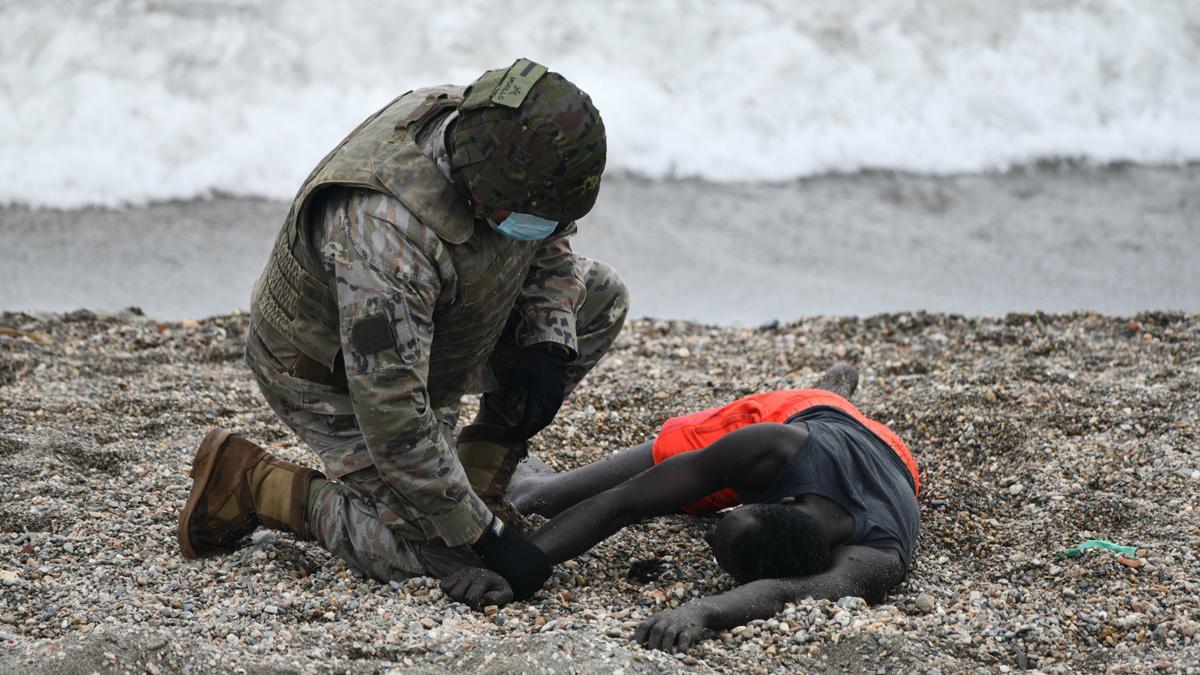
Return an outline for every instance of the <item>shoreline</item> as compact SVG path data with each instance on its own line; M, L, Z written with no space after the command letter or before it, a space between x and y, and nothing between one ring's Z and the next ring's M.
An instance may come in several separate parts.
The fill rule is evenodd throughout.
M1018 172L937 177L882 172L823 176L782 184L720 184L687 180L652 182L619 175L608 178L595 211L581 222L575 252L609 262L621 272L632 293L632 315L752 326L788 317L834 315L863 316L915 309L973 315L1041 310L1131 314L1146 308L1200 312L1200 269L1193 260L1200 249L1200 164L1172 168L1136 166L1034 168ZM289 204L261 199L217 198L124 209L42 210L0 207L0 244L10 255L0 270L0 309L61 311L87 307L111 312L134 305L163 320L197 319L243 309Z
M754 329L664 320L632 320L608 355L566 403L554 424L534 440L532 452L560 471L645 440L667 416L714 405L767 388L805 387L836 360L855 363L863 374L855 405L901 434L922 469L921 531L911 573L880 605L802 601L769 620L710 637L682 658L641 650L630 642L633 626L648 613L731 584L712 562L700 535L713 520L670 515L629 528L556 572L534 602L516 603L488 617L448 602L426 579L385 586L360 577L315 545L267 534L230 556L185 562L175 549L174 525L189 483L185 473L201 434L216 424L242 432L286 459L314 465L316 458L267 409L240 357L247 316L231 315L184 323L82 312L58 316L0 313L0 642L0 672L223 670L383 672L625 670L629 672L717 671L1037 669L1047 671L1200 667L1200 463L1193 450L1200 433L1200 314L1149 312L1133 315L1014 313L994 318L915 312L852 318L811 317ZM1062 561L1053 553L1095 537L1139 548L1132 560L1097 551ZM658 579L629 578L632 560L665 562Z

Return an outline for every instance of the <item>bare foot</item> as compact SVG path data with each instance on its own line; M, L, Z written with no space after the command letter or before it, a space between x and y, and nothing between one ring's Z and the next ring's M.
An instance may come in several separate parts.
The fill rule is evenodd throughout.
M521 514L536 514L544 501L540 493L540 488L547 477L556 473L544 462L536 457L529 455L518 464L505 495Z
M814 388L830 391L839 395L849 400L857 388L859 376L857 370L854 366L844 363L838 363L829 369L814 386Z

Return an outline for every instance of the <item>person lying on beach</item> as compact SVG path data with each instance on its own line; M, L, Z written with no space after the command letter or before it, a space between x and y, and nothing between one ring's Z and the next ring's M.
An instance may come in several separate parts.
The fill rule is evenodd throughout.
M657 438L595 463L562 474L519 472L507 494L520 510L553 518L529 538L555 564L577 556L622 528L647 518L674 513L709 514L735 506L705 536L719 565L741 584L733 590L652 615L637 628L634 638L649 647L675 652L686 650L707 629L720 630L771 616L796 599L856 596L875 603L906 576L917 534L919 473L910 451L893 431L860 413L847 399L857 387L858 371L844 363L829 370L813 389L777 391L753 395L724 406L667 420ZM443 579L442 588L452 598L477 607L511 599L505 580L487 570L467 567Z

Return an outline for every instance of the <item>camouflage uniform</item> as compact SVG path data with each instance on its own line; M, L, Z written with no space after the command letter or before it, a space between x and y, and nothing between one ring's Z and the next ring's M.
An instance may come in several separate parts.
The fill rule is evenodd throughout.
M370 576L385 580L421 574L444 575L476 560L466 545L491 519L491 513L471 489L455 453L453 435L462 394L497 390L520 347L541 342L561 343L576 355L567 368L572 389L608 349L622 326L627 309L627 291L610 266L573 255L568 241L575 223L545 241L512 241L473 219L450 182L444 134L462 90L444 87L409 93L371 117L319 165L302 189L254 292L246 358L271 408L320 456L331 481L311 500L308 525L323 546ZM319 377L305 374L315 363ZM371 173L355 173L365 164Z

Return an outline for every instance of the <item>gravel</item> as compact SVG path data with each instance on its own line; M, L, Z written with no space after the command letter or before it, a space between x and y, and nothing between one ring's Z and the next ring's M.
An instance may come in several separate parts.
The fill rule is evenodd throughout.
M922 526L913 571L883 604L869 607L858 599L796 602L774 617L718 633L683 655L648 652L630 642L634 627L651 612L732 587L701 541L710 518L670 517L634 526L558 569L534 601L476 613L446 599L429 579L382 585L363 578L314 545L262 532L234 555L189 562L179 556L173 534L194 447L208 427L219 425L244 433L287 459L315 465L316 460L268 410L239 359L248 319L244 314L162 324L131 310L111 317L80 311L64 315L0 314L0 672L176 671L583 672L894 670L929 672L991 671L1200 670L1200 471L1199 315L1151 312L1133 316L1013 314L998 318L909 313L864 318L817 318L747 329L647 320L631 322L613 351L565 405L555 425L535 439L533 451L556 469L571 468L646 439L666 417L766 389L807 386L837 360L856 364L862 373L859 406L906 437L923 469ZM1136 558L1093 549L1071 560L1053 554L1090 538L1138 547Z

